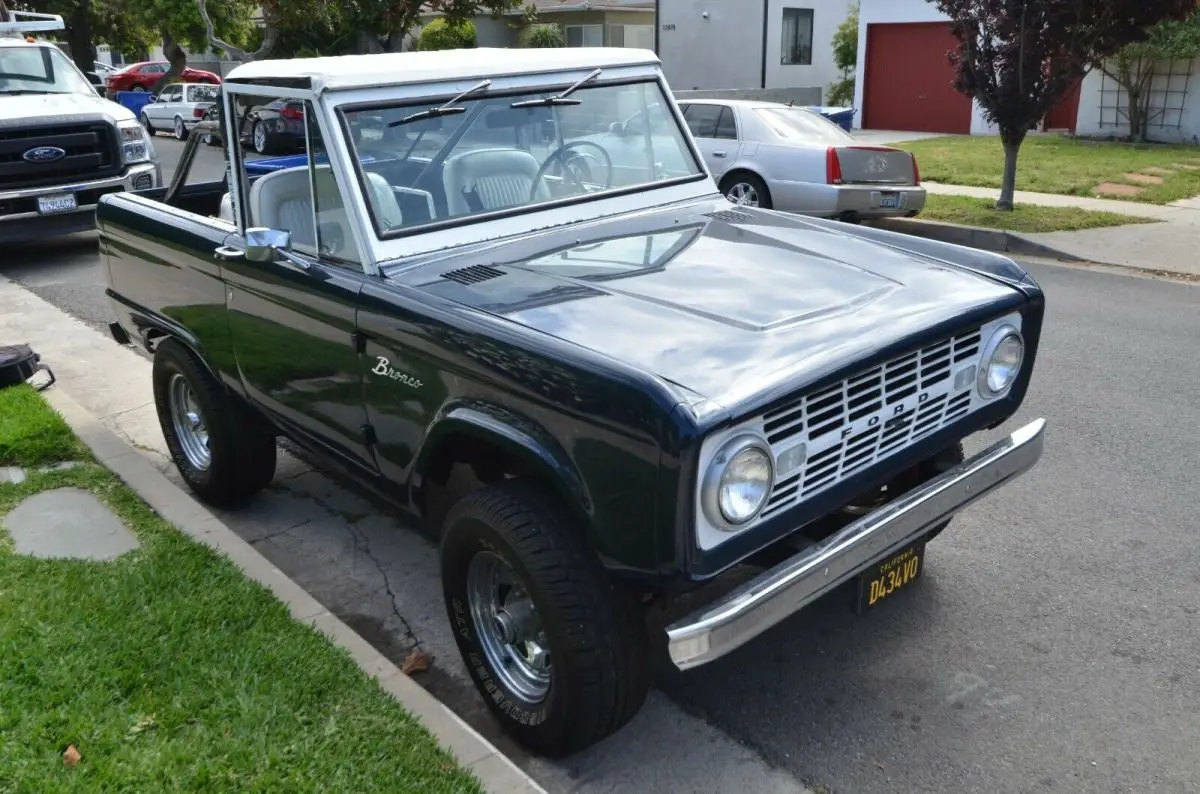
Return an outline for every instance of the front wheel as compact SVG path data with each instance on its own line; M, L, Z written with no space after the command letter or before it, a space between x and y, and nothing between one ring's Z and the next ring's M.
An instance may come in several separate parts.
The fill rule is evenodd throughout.
M148 134L152 136L154 135L156 131L148 117L145 113L142 113L140 117L141 123Z
M246 500L270 483L276 468L276 450L274 433L233 396L209 372L191 351L175 340L165 340L155 350L152 375L154 395L159 422L172 458L183 480L204 501L217 506L230 506Z
M448 615L469 674L490 710L516 740L535 753L555 757L579 751L617 731L639 711L649 688L646 634L639 605L612 582L583 542L580 529L556 499L532 484L510 481L475 492L458 503L447 516L441 543L442 580Z

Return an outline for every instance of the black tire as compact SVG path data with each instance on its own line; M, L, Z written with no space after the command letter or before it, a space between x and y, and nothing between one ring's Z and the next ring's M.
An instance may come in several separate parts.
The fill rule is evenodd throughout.
M150 136L155 135L156 131L146 114L142 112L140 120L144 128Z
M617 731L637 713L647 696L650 679L646 633L640 606L629 594L616 586L584 543L578 526L557 500L533 484L510 481L474 492L455 505L447 514L441 544L441 572L447 611L463 661L484 701L509 734L529 750L552 758L580 751ZM548 692L534 703L509 688L488 661L468 599L468 572L472 559L483 551L499 556L514 573L532 600L549 649L551 671Z
M175 340L165 340L156 349L153 364L153 388L159 422L174 463L188 486L205 502L222 508L244 502L270 483L275 473L276 461L275 435L266 423L255 415L208 372L191 351ZM201 470L190 461L172 419L170 389L176 376L182 376L191 392L208 433L209 465Z
M733 201L730 194L738 184L744 184L750 186L755 192L758 197L758 207L764 209L771 209L773 205L770 193L764 181L756 175L745 171L741 171L724 177L720 184L721 193L728 199Z

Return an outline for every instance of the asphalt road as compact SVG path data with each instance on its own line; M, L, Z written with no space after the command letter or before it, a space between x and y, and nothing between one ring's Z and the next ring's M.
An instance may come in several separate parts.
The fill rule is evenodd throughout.
M1200 356L1200 287L1061 267L1029 265L1049 295L1048 318L1031 392L1018 418L984 438L970 439L968 453L1017 424L1041 416L1048 420L1047 450L1034 471L965 512L929 550L925 576L916 588L871 613L855 617L841 591L725 659L683 675L659 659L658 689L675 702L818 791L1072 792L1192 792L1200 790L1200 492ZM3 253L0 273L96 328L109 319L93 239L82 236ZM178 144L162 139L160 152ZM660 778L653 787L674 791Z

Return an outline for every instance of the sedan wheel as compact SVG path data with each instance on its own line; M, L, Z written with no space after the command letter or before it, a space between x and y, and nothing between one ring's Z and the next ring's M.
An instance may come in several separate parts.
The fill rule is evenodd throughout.
M187 136L185 125L180 117L176 117L174 121L174 137L178 140L185 140Z
M264 124L260 121L256 121L252 133L252 139L253 147L258 154L266 154L268 147L267 132Z
M761 179L752 174L744 174L731 177L722 184L722 191L728 200L735 205L770 209L772 204L768 189Z
M142 112L140 120L147 133L153 136L155 133L155 129L146 114Z

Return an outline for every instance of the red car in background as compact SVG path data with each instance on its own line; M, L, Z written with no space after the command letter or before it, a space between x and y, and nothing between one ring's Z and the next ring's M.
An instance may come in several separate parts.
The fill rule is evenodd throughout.
M109 75L106 88L109 92L126 91L149 91L170 68L169 61L151 61L131 64ZM206 71L185 67L180 79L183 82L221 84L221 78L216 74Z

